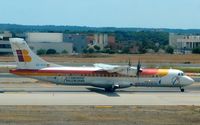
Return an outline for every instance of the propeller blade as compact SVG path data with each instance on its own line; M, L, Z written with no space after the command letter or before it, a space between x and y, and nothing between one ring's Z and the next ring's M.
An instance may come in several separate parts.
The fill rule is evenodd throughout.
M129 57L129 59L128 66L131 67L131 62Z
M139 61L138 59L137 70L137 75L136 73L137 77L139 77L141 69L140 59Z
M129 74L129 71L131 67L131 63L130 58L129 58L127 70L127 74Z

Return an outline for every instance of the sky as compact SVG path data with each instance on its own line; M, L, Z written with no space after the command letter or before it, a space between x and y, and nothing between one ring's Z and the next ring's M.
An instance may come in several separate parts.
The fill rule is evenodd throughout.
M127 27L150 28L167 28L194 29L200 29L200 0L0 0L0 23L4 23L30 25L66 25L79 26L102 27Z

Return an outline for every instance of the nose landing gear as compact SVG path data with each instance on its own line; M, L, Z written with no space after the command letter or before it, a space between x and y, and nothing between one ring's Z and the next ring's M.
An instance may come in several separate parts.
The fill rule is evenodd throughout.
M180 87L181 92L184 92L184 88Z

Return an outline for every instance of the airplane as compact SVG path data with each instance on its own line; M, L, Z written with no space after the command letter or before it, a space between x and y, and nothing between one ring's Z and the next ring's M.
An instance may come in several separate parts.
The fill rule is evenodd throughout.
M184 72L176 69L157 69L141 68L140 60L136 66L131 66L130 61L128 66L112 65L100 63L94 64L94 66L88 67L83 66L79 67L63 66L48 62L44 60L38 56L34 53L32 51L29 47L24 39L18 38L10 38L10 41L12 49L17 65L16 69L10 69L10 73L21 76L24 76L50 82L57 84L66 85L76 85L91 86L100 88L104 88L106 92L113 92L117 89L132 87L132 86L139 87L179 87L182 93L184 91L184 87L193 84L194 80L188 76L185 75Z

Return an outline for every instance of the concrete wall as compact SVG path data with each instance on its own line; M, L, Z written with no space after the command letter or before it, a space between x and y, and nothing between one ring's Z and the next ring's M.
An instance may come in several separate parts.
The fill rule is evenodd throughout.
M30 42L32 43L28 43L28 44L32 50L33 50L36 54L38 50L43 49L47 50L50 49L54 49L59 53L60 53L64 50L66 50L70 55L72 52L73 48L73 44L71 43L65 43L63 42L59 43L45 42Z

